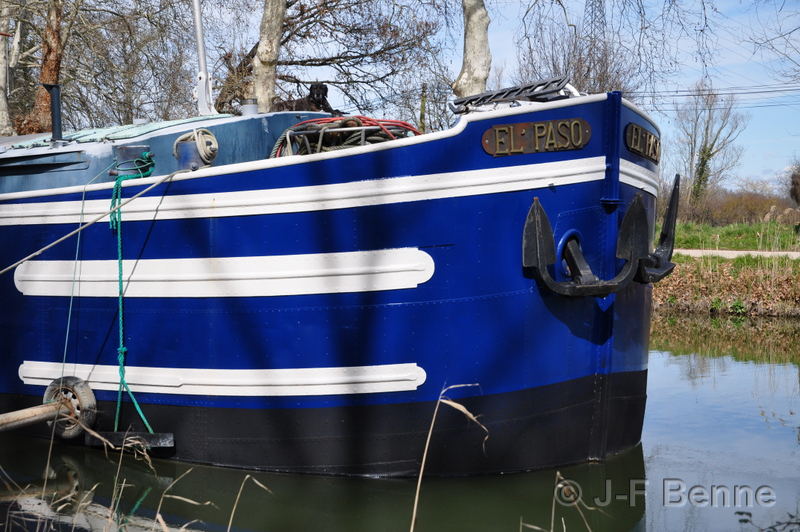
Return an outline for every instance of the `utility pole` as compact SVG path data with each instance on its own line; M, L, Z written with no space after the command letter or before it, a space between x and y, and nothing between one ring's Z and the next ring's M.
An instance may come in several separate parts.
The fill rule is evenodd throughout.
M586 0L585 4L582 27L582 36L588 51L587 79L595 82L601 69L600 63L606 44L606 29L605 0ZM586 90L594 91L595 87L587 87Z
M426 132L426 111L428 95L427 87L427 83L422 83L422 92L420 102L419 130L422 134Z

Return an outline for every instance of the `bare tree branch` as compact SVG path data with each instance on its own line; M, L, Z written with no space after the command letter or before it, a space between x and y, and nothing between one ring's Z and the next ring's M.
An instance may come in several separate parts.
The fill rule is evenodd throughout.
M676 122L681 134L678 145L685 174L688 182L690 215L699 219L704 216L703 201L708 190L730 177L729 172L738 165L743 149L735 143L746 125L748 117L735 111L735 99L732 95L727 97L716 94L709 82L701 81L694 86L694 94L678 107Z

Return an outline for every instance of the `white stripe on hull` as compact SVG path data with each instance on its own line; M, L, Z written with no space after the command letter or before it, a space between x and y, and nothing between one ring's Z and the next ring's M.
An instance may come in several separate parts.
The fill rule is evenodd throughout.
M425 382L426 374L423 368L413 363L365 366L283 369L205 369L128 366L125 371L126 381L133 392L191 395L232 396L295 396L334 395L410 391L415 390ZM93 390L118 390L119 372L117 365L64 364L63 369L61 362L24 361L19 368L19 377L25 384L43 386L62 376L76 376L87 382Z
M381 250L315 254L245 257L124 260L125 297L248 297L357 292L415 288L432 277L436 265L429 254L416 248L398 248ZM26 296L70 296L73 292L72 282L75 269L75 261L28 261L15 270L14 278L17 289ZM118 268L116 260L87 260L78 262L74 295L82 297L118 297Z
M137 198L123 209L123 221L226 217L316 211L436 199L462 197L533 189L602 180L605 175L605 156L572 160L497 168L358 181L323 185L184 195L173 195ZM77 223L99 215L108 210L109 200L86 200L82 219L80 201L28 203L12 203L0 205L0 225L21 225Z
M620 182L624 183L647 192L656 197L658 190L658 174L646 168L621 158L620 163Z

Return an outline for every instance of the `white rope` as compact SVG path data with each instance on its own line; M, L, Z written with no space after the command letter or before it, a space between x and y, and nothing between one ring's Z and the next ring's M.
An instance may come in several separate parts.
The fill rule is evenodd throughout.
M115 207L80 226L76 229L45 246L1 270L0 269L0 276L15 268L21 264L43 253L56 245L77 234L112 214L131 202L179 173L186 172L190 170L178 170L178 171L168 174L133 196L122 202Z
M61 372L58 382L62 382L65 376L66 362L70 334L72 313L73 309L74 293L76 284L80 246L80 235L78 235L76 244L75 261L73 272L68 311L64 344L62 359ZM79 226L83 223L85 208L85 199L87 187L115 165L116 161L111 164L86 183L83 188ZM51 431L47 459L45 471L50 470L50 466L57 423L54 419L51 425ZM45 482L43 483L42 492L44 494L47 484L47 476L45 476Z
M577 97L581 95L579 91L571 84L567 83L564 87L563 92L569 93L572 97Z
M173 155L177 160L178 156L177 149L178 143L188 141L194 141L201 159L207 165L212 163L216 156L218 151L218 142L214 134L210 130L203 128L195 129L178 137L173 145Z
M62 360L62 369L60 378L63 379L65 375L64 373L67 355L70 333L72 312L77 278L80 252L81 236L79 233L76 240L76 246L70 292L67 321ZM112 163L112 165L98 174L84 185L82 193L80 216L78 226L79 227L84 223L85 205L87 187L94 182L110 168L116 163Z

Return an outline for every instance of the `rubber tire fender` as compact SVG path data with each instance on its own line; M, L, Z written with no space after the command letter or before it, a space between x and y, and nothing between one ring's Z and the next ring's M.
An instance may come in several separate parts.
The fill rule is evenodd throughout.
M65 419L55 421L55 434L64 439L73 439L85 433L84 426L91 428L96 418L97 411L95 397L91 388L84 380L73 376L67 376L52 381L45 390L43 402L47 403L58 400L64 397L68 398L77 414L78 422ZM50 425L54 424L51 420Z

